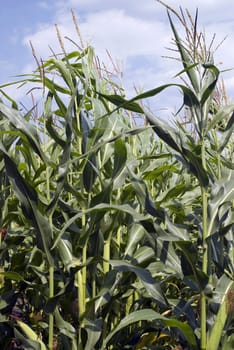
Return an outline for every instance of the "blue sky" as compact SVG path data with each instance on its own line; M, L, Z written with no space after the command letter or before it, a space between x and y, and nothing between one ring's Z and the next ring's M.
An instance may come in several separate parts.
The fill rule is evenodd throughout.
M123 73L123 83L129 95L134 94L134 86L140 91L156 87L164 83L172 82L173 77L180 69L173 61L160 57L169 53L165 48L171 46L171 34L165 9L156 0L40 0L11 0L2 2L0 14L1 26L0 36L1 44L0 59L1 69L0 84L9 81L17 74L30 73L35 68L35 64L28 41L32 42L38 57L45 59L51 56L50 45L56 53L61 51L56 37L55 23L59 26L62 37L67 36L79 42L71 17L71 9L75 11L84 42L93 45L99 58L108 65L111 65L106 50L110 52L116 64ZM234 68L234 0L196 0L192 1L184 0L164 0L168 4L177 9L181 6L189 9L192 14L198 6L200 28L205 30L208 43L214 32L216 35L217 44L228 34L228 37L216 54L216 63L223 62L219 69ZM224 75L227 90L231 98L234 93L234 71ZM22 91L16 90L13 86L9 91L16 98L21 98ZM65 40L67 51L74 48L69 41ZM176 102L177 96L171 95L171 108ZM159 109L164 107L159 104Z

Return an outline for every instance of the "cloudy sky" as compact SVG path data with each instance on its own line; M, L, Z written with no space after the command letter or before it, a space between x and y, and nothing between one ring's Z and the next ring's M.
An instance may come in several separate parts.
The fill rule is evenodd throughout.
M63 37L68 37L79 43L71 15L71 9L73 9L77 17L81 34L84 42L93 45L100 59L108 64L111 63L105 50L109 51L119 70L123 72L123 83L130 97L134 92L133 86L139 91L153 88L165 83L173 82L173 77L180 68L176 66L175 62L161 57L169 54L166 48L171 46L171 34L165 8L154 0L32 0L6 0L1 2L1 10L0 15L1 25L0 38L1 42L0 61L1 67L0 84L11 80L16 74L31 73L35 67L35 63L31 53L29 41L32 42L38 57L45 59L51 55L50 46L56 53L61 51L56 35L55 24L57 24ZM227 34L227 38L215 55L215 60L219 65L220 69L234 68L234 0L196 0L192 1L184 0L165 0L166 3L176 9L181 5L183 9L188 8L191 14L195 14L195 9L199 8L199 28L205 31L208 43L215 32L217 45ZM223 75L230 98L234 97L234 70ZM69 40L64 39L68 51L75 49ZM17 98L21 97L19 91L11 90ZM172 97L171 104L176 103Z

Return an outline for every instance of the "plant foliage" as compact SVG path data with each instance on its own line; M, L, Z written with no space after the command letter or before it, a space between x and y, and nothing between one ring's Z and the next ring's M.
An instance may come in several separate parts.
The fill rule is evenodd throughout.
M178 76L183 76L182 84L166 84L127 100L122 89L104 75L97 66L92 47L48 59L31 75L23 77L21 83L41 87L43 103L42 110L34 119L35 106L28 111L20 110L16 102L3 91L4 100L0 102L0 187L1 223L0 268L0 349L63 349L84 350L99 349L108 350L131 349L231 349L233 345L233 300L234 294L233 269L233 230L234 176L233 149L234 105L228 103L219 105L216 96L220 72L202 44L202 33L197 33L197 13L194 22L187 11L188 25L184 12L179 13L165 5L175 42L183 67ZM171 86L182 91L184 109L188 121L185 126L177 116L173 127L137 102L157 94ZM174 16L179 20L185 32L185 39L178 34ZM141 115L147 123L141 126L133 121L136 114Z

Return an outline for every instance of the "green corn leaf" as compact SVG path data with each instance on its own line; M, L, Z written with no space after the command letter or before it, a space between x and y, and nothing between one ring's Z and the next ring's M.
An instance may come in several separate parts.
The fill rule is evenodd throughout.
M224 120L232 113L233 113L234 109L234 104L228 104L230 105L226 105L220 108L219 109L215 115L210 119L210 121L208 125L207 131L209 131L213 129L219 123Z
M196 349L196 340L193 331L188 324L184 323L181 322L174 319L169 319L150 309L142 309L131 313L121 320L121 321L108 335L104 341L101 350L104 350L110 341L113 336L118 332L124 328L128 327L134 323L141 321L147 321L151 322L155 321L159 321L166 326L171 327L175 327L181 330L184 335L187 339L192 349Z
M204 87L203 88L204 91L202 92L201 101L201 106L203 106L207 100L207 99L212 97L213 92L217 84L219 75L219 71L217 67L211 64L205 64L203 65L206 70L205 74L205 78L204 78L206 83Z
M14 109L18 110L18 106L15 100L10 97L4 90L0 89L1 94L8 100L10 101L12 105L11 107Z
M227 174L223 176L223 179L215 182L211 190L209 203L208 208L208 220L207 237L208 237L214 233L215 233L218 227L219 219L218 221L218 216L219 210L223 204L234 200L234 189L233 185L234 181L234 171L230 170Z
M151 170L144 171L144 177L143 175L144 180L154 180L166 173L168 172L173 173L178 173L179 171L178 167L172 164L163 164L162 166L158 166Z
M88 142L89 134L91 130L91 124L90 122L88 113L85 111L81 110L79 114L80 130L81 128L82 136L82 151L84 154L87 150L88 146Z
M49 223L46 219L41 213L38 208L38 198L35 189L30 186L21 175L18 170L14 162L13 162L4 148L1 144L0 148L4 155L4 160L7 174L12 184L12 186L22 205L24 210L24 213L28 219L32 221L37 232L38 238L38 242L39 246L43 249L46 254L49 263L53 266L53 259L51 255L49 250L51 243L52 232Z
M98 92L98 95L105 98L107 100L115 105L119 108L123 108L137 113L143 113L143 111L141 107L136 103L130 100L131 101L129 101L125 99L121 96L117 95L108 95Z
M224 133L222 133L222 136L220 144L221 144L219 150L220 153L224 150L228 143L230 139L233 134L234 128L234 114L233 112L224 131Z
M114 136L104 140L100 142L97 143L99 144L92 145L91 149L90 149L86 152L83 154L78 156L77 159L78 160L86 158L94 154L95 154L106 145L110 143L112 143L118 139L123 137L127 137L133 135L141 134L147 127L136 127L138 128L133 128L129 130L120 131L117 135Z
M167 302L162 291L159 283L155 281L150 272L146 269L141 268L133 265L127 261L119 260L110 260L110 264L118 271L132 272L136 274L136 275L141 281L146 290L155 300L156 301L162 305L166 306Z
M145 216L138 213L129 205L128 204L118 205L112 205L103 203L95 206L86 210L80 212L75 215L70 219L69 219L61 230L53 245L52 249L54 249L57 245L59 241L62 237L65 232L69 227L72 223L73 223L78 219L82 217L82 215L87 214L93 214L97 212L102 211L106 212L110 210L114 210L122 212L130 215L136 220L144 220Z
M90 148L91 151L89 155L85 158L85 164L82 173L83 184L85 189L87 192L91 192L92 188L97 177L98 170L97 167L97 162L96 155L92 150L93 149L92 144L95 143L95 135L92 139L90 135L92 133L91 124L90 122L88 113L85 111L81 110L79 114L80 126L80 127L82 134L82 152L83 154L88 153Z
M21 330L19 327L15 327L14 330L14 335L15 339L19 340L21 342L23 349L28 350L42 350L41 345L38 341L35 341L26 336L24 332L21 332L16 328L19 328Z
M59 73L62 79L67 85L72 93L73 93L75 88L72 76L71 75L71 69L69 69L69 64L66 63L61 60L53 58L52 58L46 62L49 66L49 69L53 71L53 70L57 70Z
M153 127L153 129L158 136L172 148L177 152L180 153L186 163L185 164L188 169L197 177L202 185L207 186L209 182L208 176L202 166L201 159L193 153L186 148L183 144L185 143L184 139L182 142L182 136L178 132L178 131L171 127L164 121L156 117L152 113L146 112L145 113L147 119Z
M125 257L129 256L131 257L135 251L139 243L144 236L145 235L145 231L141 224L132 224L134 225L130 228L128 236L128 241L125 250L124 255Z
M64 148L66 143L60 136L57 132L55 128L53 126L53 118L52 116L48 116L46 120L46 128L49 134L54 141L63 148Z
M23 276L18 273L14 271L10 271L2 272L0 270L0 275L3 275L4 277L13 281L24 281L25 283Z
M175 237L179 240L183 240L184 241L189 240L189 236L188 231L184 226L177 224L173 223L166 214L165 218L165 222L166 228L170 235Z
M87 192L91 192L94 184L97 177L96 164L96 155L92 155L86 160L84 168L82 174L84 187Z
M191 83L195 91L198 93L200 89L198 75L196 69L196 64L194 67L194 63L191 57L191 55L187 48L186 49L183 43L183 42L180 38L175 27L170 14L169 11L167 11L170 24L172 30L175 38L176 47L177 46L181 57L182 63Z
M155 116L151 113L145 110L145 114L148 122L152 125L153 129L158 136L172 148L176 151L180 153L181 153L180 142L180 137L179 139L177 130L168 125L165 121Z
M102 332L103 327L103 323L102 319L95 320L93 321L85 319L84 321L84 325L87 335L87 339L84 350L87 350L94 349L96 344L99 339Z
M207 342L207 349L218 350L220 345L224 328L228 319L233 319L234 315L233 303L234 287L234 282L224 275L221 277L215 292L216 296L213 302L218 302L219 306L218 312L216 316L213 324L211 328L208 333Z
M50 213L54 210L60 195L63 189L64 184L66 180L67 174L68 169L70 161L71 146L72 130L72 113L74 106L76 96L76 92L74 92L66 112L65 118L66 122L65 127L66 141L63 150L62 156L60 160L58 168L58 172L59 176L58 175L56 190L54 194L54 196L47 208L47 214L52 214Z
M192 63L191 65L185 68L179 72L175 75L175 78L178 77L184 73L187 73L189 70L194 68L198 66L200 64L196 63Z
M126 164L127 158L127 151L125 143L122 139L119 139L115 141L114 148L114 167L112 177L113 178L117 177L121 172L124 168Z
M157 203L161 205L165 202L167 202L174 199L175 198L181 198L181 196L185 193L186 187L185 183L180 183L172 187L172 186L167 190L163 191L162 194L157 197Z
M1 86L0 87L5 87L21 83L21 87L22 86L27 83L39 83L39 84L43 83L45 87L47 87L49 91L58 92L66 95L70 95L71 94L70 90L67 89L59 85L52 80L47 77L49 76L44 75L43 77L43 81L41 80L41 76L37 74L23 74L21 75L17 75L20 77L26 77L25 79L19 80L12 83L5 84Z
M17 320L17 324L25 334L28 338L39 343L40 345L40 350L46 350L46 346L45 345L36 333L25 323L23 321Z
M49 90L44 106L44 113L46 116L46 128L49 134L55 142L61 146L63 148L64 148L66 143L65 142L60 136L56 130L52 125L53 125L53 115L52 111L53 93L50 91Z
M200 291L204 290L204 289L208 283L208 276L199 269L196 267L197 263L197 252L195 248L191 242L189 241L180 241L176 242L175 243L176 247L180 250L181 254L181 265L183 273L190 286Z
M137 248L133 256L134 261L136 261L138 265L144 264L150 262L155 259L155 252L151 247L145 246L141 246Z
M33 124L28 122L24 117L22 117L19 111L14 109L7 106L1 102L0 103L0 112L6 119L10 121L10 123L15 126L14 127L22 132L27 138L34 150L41 158L43 160L46 162L46 158L40 147L40 143L36 128Z
M143 181L134 177L131 179L131 183L133 187L136 192L138 199L142 206L148 214L149 214L162 220L164 219L164 212L163 208L156 208L150 196L150 194L145 183ZM135 174L131 173L132 177L133 176Z
M62 334L71 339L72 346L72 350L78 350L77 345L77 336L76 338L77 333L74 327L68 322L63 319L58 309L58 307L57 306L54 312L56 324L61 334Z
M141 100L147 98L152 97L158 94L164 90L169 87L178 87L183 93L184 97L184 101L185 101L187 105L196 107L200 105L199 101L197 97L192 90L187 87L187 86L179 84L166 84L153 89L152 89L140 94L129 100L124 99L122 96L116 95L107 95L96 91L97 94L111 102L118 107L117 108L117 109L122 108L133 111L134 112L142 114L145 113L144 109L138 104L135 101ZM102 118L108 115L109 114L105 114ZM116 111L115 109L112 113Z
M162 233L164 236L165 232L159 225L153 224L147 220L148 221L144 220L142 221L141 222L142 226L144 227L148 235L148 239L150 240L150 246L155 250L156 254L156 256L160 257L160 261L161 261L165 269L165 271L168 270L172 271L178 275L182 278L183 274L182 275L181 263L177 253L176 253L174 244L169 239L166 241L162 239L158 239Z
M63 58L62 57L62 61L65 61L66 62L71 59L76 58L78 60L82 59L82 58L86 56L89 48L90 47L83 49L82 52L77 51L73 51L69 53Z
M191 151L187 148L186 147L182 147L182 151L181 154L186 161L188 166L187 167L197 178L202 186L207 187L209 184L209 177L202 164L201 157L196 155L195 153Z
M158 94L167 88L172 87L176 87L180 89L183 93L186 99L190 101L190 105L199 106L199 101L197 97L191 89L184 85L178 84L166 84L150 90L149 90L140 94L129 100L129 102L133 102L139 100L141 100L147 98L152 97Z
M63 264L63 265L68 271L70 267L71 267L73 262L72 247L69 241L62 239L60 239L58 243L57 248L59 252L59 255Z

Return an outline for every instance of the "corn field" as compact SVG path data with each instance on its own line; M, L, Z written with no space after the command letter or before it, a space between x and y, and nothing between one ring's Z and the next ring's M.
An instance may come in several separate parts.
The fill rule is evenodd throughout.
M233 149L234 105L228 101L212 52L212 43L207 46L202 32L198 32L198 17L193 18L188 11L177 11L165 5L174 41L174 49L181 63L180 82L165 84L127 100L123 88L119 86L102 70L91 45L67 54L61 42L63 56L56 55L39 64L36 71L21 78L16 84L37 88L41 96L41 106L35 114L35 105L25 112L4 90L9 84L1 85L0 118L0 229L0 349L56 350L63 349L81 350L174 349L229 350L234 348L234 254L233 239L234 217L234 168ZM171 124L162 119L144 106L144 99L155 96L170 87L181 91L182 107Z

